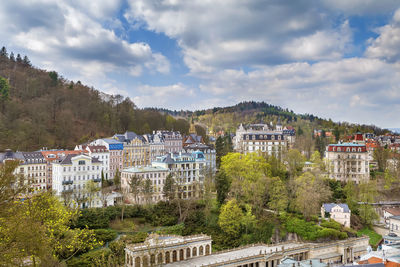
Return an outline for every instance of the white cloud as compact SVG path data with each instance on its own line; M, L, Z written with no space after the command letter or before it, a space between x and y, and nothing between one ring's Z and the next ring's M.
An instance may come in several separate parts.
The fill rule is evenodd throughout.
M100 85L99 89L103 88L100 84L111 81L106 74L113 72L125 73L134 76L139 76L146 72L168 74L170 69L170 64L167 58L159 53L155 53L148 44L139 42L131 43L118 37L113 30L104 27L107 23L119 27L114 17L121 7L121 0L103 1L59 1L28 1L18 0L3 2L0 11L0 40L7 40L6 46L11 50L27 54L35 65L57 71L71 79L78 77L83 82L88 83L96 81L96 77L103 83L97 81L94 85Z
M229 102L235 102L247 100L261 100L292 109L298 112L315 114L323 117L356 122L370 123L390 125L393 119L390 115L395 112L400 112L400 95L399 91L400 77L400 67L375 59L352 58L334 61L322 61L314 64L302 63L294 63L261 68L247 73L240 70L226 70L216 73L206 82L202 83L200 87L203 93L210 95L210 98L225 99ZM382 113L389 116L382 117Z
M181 83L164 86L155 86L143 85L136 88L140 95L138 96L134 96L133 99L134 103L140 107L163 107L172 109L176 109L179 105L181 108L183 103L187 102L191 102L195 96L194 88L190 88Z
M334 59L341 58L348 48L348 44L351 40L351 32L345 20L342 27L335 28L325 13L318 8L313 1L247 1L234 0L228 1L206 1L202 0L182 1L129 0L130 9L125 13L125 17L133 23L145 23L147 30L164 33L168 36L176 39L184 54L184 62L190 69L192 73L209 73L222 68L236 68L246 66L255 66L269 64L280 64L299 60Z
M391 62L400 61L400 8L395 13L392 20L390 24L384 26L377 29L379 36L375 39L369 40L370 44L366 51L366 56L374 58L380 58Z

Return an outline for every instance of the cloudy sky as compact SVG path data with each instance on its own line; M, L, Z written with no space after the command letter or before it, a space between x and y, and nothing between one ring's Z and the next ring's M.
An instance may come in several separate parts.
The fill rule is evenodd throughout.
M15 53L27 54L35 66L57 71L66 78L75 81L79 80L104 92L129 96L140 107L163 107L173 109L198 109L230 105L246 100L263 101L302 113L310 113L337 121L344 121L373 124L383 127L400 127L400 121L397 116L400 112L400 1L396 0L211 0L99 0L86 1L76 0L4 0L0 9L0 39L2 44Z

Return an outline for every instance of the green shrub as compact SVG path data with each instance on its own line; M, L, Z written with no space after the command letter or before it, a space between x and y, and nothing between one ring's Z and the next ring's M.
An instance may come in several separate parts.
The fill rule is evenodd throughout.
M73 258L67 261L67 266L72 267L93 266L97 266L101 260L107 260L111 254L111 250L107 248L103 248L105 249L94 250L81 255L81 256Z
M157 232L158 234L165 235L183 235L183 231L185 227L186 226L182 223L171 226L165 227L158 231Z
M130 244L141 243L145 241L148 235L146 232L137 232L137 233L125 235L120 238L121 241Z
M96 239L105 243L109 242L113 240L117 237L117 232L111 229L95 229L94 232L96 236Z
M333 220L328 220L330 221L325 221L321 222L321 226L326 228L330 228L335 229L340 231L342 227L343 226L339 223Z

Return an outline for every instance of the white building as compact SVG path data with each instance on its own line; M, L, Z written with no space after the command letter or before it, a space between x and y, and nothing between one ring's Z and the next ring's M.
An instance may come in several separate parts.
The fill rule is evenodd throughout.
M110 155L109 150L104 146L98 145L100 146L86 145L77 145L74 150L82 150L90 156L96 158L100 161L102 162L102 170L104 177L104 178L108 180L110 176L109 171L109 167L110 161L109 163Z
M166 168L160 167L144 166L146 167L133 167L125 169L121 172L121 188L126 195L127 193L128 199L131 203L140 204L156 203L157 202L165 199L163 195L163 190L166 178L170 171ZM134 176L138 177L138 181L137 190L137 195L132 195L131 181ZM147 179L149 179L151 186L151 193L147 197L144 193L144 185Z
M369 163L367 150L365 144L349 143L340 143L336 144L331 144L327 146L326 155L326 161L330 178L333 179L346 182L351 181L356 183L367 182L369 179L370 172L369 167Z
M71 205L73 203L81 208L90 207L101 207L102 205L100 197L101 181L101 174L102 162L97 159L86 154L81 154L77 155L67 155L52 163L52 188L56 195L61 197L64 200L65 204ZM87 187L89 181L93 181L98 188L98 192L90 193Z
M383 208L383 219L384 223L388 226L390 225L389 222L390 217L395 216L400 216L400 208L398 207L395 207L391 208Z
M124 146L123 142L121 142L115 139L111 138L106 138L102 139L98 139L90 143L90 145L97 146L104 146L108 149L109 153L109 175L110 179L114 179L114 177L117 172L117 171L121 171L123 167L123 152Z
M326 203L322 205L321 210L321 217L324 218L329 218L334 220L338 222L346 227L350 227L350 222L351 212L347 204Z
M206 164L206 168L214 172L216 171L216 150L210 146L203 144L196 143L196 144L189 145L184 148L185 153L193 153L197 151L201 151L204 155Z
M389 231L394 233L400 236L400 216L391 216L393 217L389 217Z
M236 136L234 138L234 149L237 151L245 154L259 151L260 152L265 153L269 155L273 155L278 158L279 158L282 152L287 149L287 144L283 130L282 126L278 123L275 128L272 124L251 124L245 127L241 123L236 132Z
M194 198L200 197L202 193L202 187L204 180L204 170L206 165L206 161L205 157L203 153L199 151L196 151L192 153L169 153L164 156L158 158L152 162L152 167L160 167L165 168L169 170L173 176L178 186L178 197L185 199Z

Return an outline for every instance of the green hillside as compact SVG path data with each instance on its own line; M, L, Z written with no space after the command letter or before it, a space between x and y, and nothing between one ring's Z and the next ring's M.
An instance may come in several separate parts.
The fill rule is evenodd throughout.
M99 137L109 136L116 132L122 132L130 130L140 133L149 132L156 129L173 129L186 133L189 129L189 123L184 119L177 120L168 115L163 115L156 111L138 109L132 101L119 95L113 96L104 94L79 82L73 82L64 78L57 73L39 69L32 66L27 57L23 58L19 55L9 54L4 47L0 54L0 79L10 88L7 92L0 90L1 105L0 110L0 151L9 148L16 150L32 150L44 147L55 148L72 148L76 143Z

